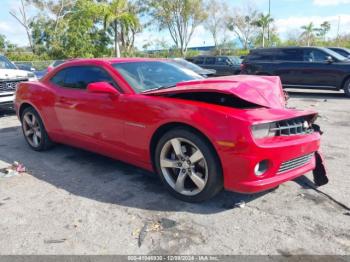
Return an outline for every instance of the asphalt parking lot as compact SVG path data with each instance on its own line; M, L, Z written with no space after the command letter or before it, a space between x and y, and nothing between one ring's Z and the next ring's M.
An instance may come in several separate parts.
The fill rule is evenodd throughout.
M339 93L308 91L292 91L289 106L320 111L318 122L324 131L322 149L326 158L330 183L322 187L317 188L313 185L311 173L285 184L274 190L254 195L243 195L224 191L211 201L201 204L188 204L177 200L168 195L154 175L129 165L78 149L60 145L47 152L39 153L31 151L24 141L17 118L10 111L0 112L0 165L6 166L16 161L23 163L27 169L27 173L0 179L0 254L280 254L284 255L297 254L350 254L350 100Z

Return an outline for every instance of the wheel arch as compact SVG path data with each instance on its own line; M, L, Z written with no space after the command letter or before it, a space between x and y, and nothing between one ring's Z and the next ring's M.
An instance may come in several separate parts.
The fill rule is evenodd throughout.
M340 88L339 86L338 90L344 89L345 86L344 86L347 81L350 80L350 75L348 75L345 77L344 78L341 83Z
M18 111L18 116L21 120L22 116L22 113L23 115L24 110L30 107L31 107L37 111L38 113L38 111L32 104L25 102L21 104Z
M188 130L197 134L205 140L212 149L218 161L221 171L223 171L222 166L221 160L215 147L211 140L202 131L197 128L185 123L181 122L169 122L171 123L166 123L157 128L156 130L151 137L150 148L149 147L150 153L151 161L153 169L155 170L155 152L157 144L157 143L164 134L170 130L174 128L183 128Z
M43 124L46 129L47 127L46 122L44 118L42 116L40 112L37 107L32 104L28 102L24 102L21 104L20 105L18 109L18 118L19 118L21 122L22 120L22 115L25 109L30 108L30 107L34 109L40 117Z

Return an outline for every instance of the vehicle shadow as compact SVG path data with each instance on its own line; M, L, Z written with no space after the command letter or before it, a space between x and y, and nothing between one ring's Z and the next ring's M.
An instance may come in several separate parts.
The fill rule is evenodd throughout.
M10 163L17 161L25 165L29 174L56 187L64 190L74 195L106 203L149 210L164 211L177 211L206 214L217 213L240 206L237 203L243 202L247 203L265 195L269 191L257 194L248 195L235 193L224 191L209 201L198 204L191 204L180 201L171 196L165 189L156 175L128 164L86 151L62 145L57 145L51 150L44 152L35 152L30 149L22 137L20 128L15 129L0 130L1 134L5 139L0 142L0 160Z
M338 100L340 99L345 100L349 100L350 102L350 98L346 97L344 93L342 92L336 92L332 91L326 92L318 92L315 90L310 90L306 91L302 90L290 90L286 89L290 98L297 98L306 100L311 100L311 99L316 101L321 100Z

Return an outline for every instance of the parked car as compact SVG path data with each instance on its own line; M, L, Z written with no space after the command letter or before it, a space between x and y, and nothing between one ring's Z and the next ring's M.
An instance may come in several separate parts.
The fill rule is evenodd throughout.
M240 61L238 57L232 56L196 56L198 57L194 57L187 59L187 60L204 68L208 69L212 69L216 70L216 76L221 76L234 75L239 74L240 70Z
M66 61L64 60L55 60L48 66L47 71L48 72L49 72L53 69L59 65L60 65Z
M0 56L0 108L8 107L13 105L14 97L14 93L17 86L19 82L27 81L36 80L35 75L31 72L20 70L9 60L4 56Z
M198 74L205 77L210 77L215 76L216 72L216 70L210 69L205 69L197 65L182 58L176 58L168 60L177 64L178 64L188 69L193 71Z
M219 78L204 78L161 59L85 59L70 61L54 69L39 81L21 83L16 93L15 107L22 126L24 136L28 144L33 150L42 151L51 147L54 142L67 144L106 155L135 165L157 173L167 189L176 197L184 201L197 202L211 198L224 187L229 190L248 193L266 190L318 168L322 164L315 157L320 145L320 135L314 125L317 115L315 111L305 111L286 108L279 77L234 76Z
M350 98L350 61L346 58L333 51L326 48L314 47L289 47L285 48L268 48L251 50L249 54L242 63L241 70L241 74L260 75L271 75L280 76L284 88L304 88L336 90L344 90L346 95Z
M30 64L15 64L18 69L30 72L33 72L37 70Z
M350 58L350 49L346 48L338 47L329 47L327 48L347 58Z

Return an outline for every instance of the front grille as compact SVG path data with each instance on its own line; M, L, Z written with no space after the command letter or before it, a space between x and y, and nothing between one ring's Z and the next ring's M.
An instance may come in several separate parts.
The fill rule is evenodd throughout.
M24 80L8 81L0 82L0 91L15 91L18 83L23 82L21 81L26 81L26 79Z
M271 128L269 132L274 132L276 136L286 136L302 134L310 133L313 131L309 126L309 124L307 120L303 117L300 117L296 118L275 122L275 127Z
M298 158L293 159L282 163L277 173L278 174L280 174L291 170L302 166L310 162L314 155L314 153L310 153L312 154L305 155Z

